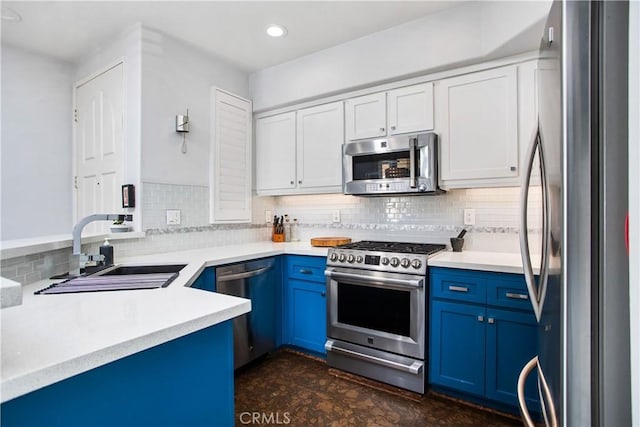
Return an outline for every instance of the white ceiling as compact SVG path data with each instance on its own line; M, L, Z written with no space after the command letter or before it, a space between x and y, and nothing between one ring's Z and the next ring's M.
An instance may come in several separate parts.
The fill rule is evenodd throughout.
M457 0L442 1L237 1L2 1L3 15L7 6L22 16L21 23L2 20L2 42L75 63L101 43L120 34L137 23L184 40L249 72L255 71L416 19L435 12L460 5ZM284 25L288 30L288 35L281 39L272 39L263 32L267 25L273 23Z

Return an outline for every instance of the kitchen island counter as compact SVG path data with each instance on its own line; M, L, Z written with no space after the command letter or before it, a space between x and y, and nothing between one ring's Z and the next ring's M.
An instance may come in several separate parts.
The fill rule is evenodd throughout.
M109 363L226 321L250 311L250 300L189 288L206 267L231 263L250 259L287 254L326 256L327 248L314 248L304 243L278 243L264 242L141 256L117 260L117 264L152 264L185 263L186 266L168 287L159 289L49 295L34 295L34 291L47 287L56 281L44 280L23 287L23 304L1 310L2 331L1 398L4 402Z

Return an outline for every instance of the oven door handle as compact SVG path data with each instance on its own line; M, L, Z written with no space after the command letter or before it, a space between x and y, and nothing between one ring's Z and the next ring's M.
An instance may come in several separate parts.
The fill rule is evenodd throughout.
M411 288L411 289L424 287L424 278L406 279L402 279L387 277L377 277L353 273L337 272L328 270L324 272L328 278L338 280L342 279L351 281L349 282L356 285L360 284L353 281L363 282L363 285L372 286L377 286L389 288L404 289Z
M408 365L370 355L364 354L337 346L333 340L327 340L325 344L325 350L343 354L344 355L353 358L370 362L376 364L412 374L419 375L424 367L424 363L415 360L411 365Z

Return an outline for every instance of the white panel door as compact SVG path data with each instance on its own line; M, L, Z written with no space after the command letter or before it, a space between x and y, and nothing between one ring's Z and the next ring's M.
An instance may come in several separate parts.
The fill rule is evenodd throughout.
M434 129L433 83L427 83L396 89L388 92L388 109L389 131L390 135L430 130Z
M344 110L342 101L301 110L297 111L297 184L299 189L326 187L333 187L335 191L340 192L342 183L342 144L344 140Z
M296 185L296 112L290 112L256 120L256 169L257 173L256 182L258 192L270 192L285 189L294 189Z
M346 140L354 140L379 137L386 135L386 93L384 92L345 100L345 108Z
M77 220L91 214L100 213L116 213L121 211L120 189L122 184L123 156L124 145L123 138L123 64L120 63L107 71L76 87L75 126L76 156L76 208ZM85 226L85 232L108 232L109 224L104 222L95 222Z
M502 68L470 74L443 80L437 83L435 91L436 115L436 129L440 137L441 167L441 180L465 180L515 177L518 173L518 95L516 66Z
M216 88L211 88L211 106L212 112L211 127L210 196L210 222L214 223L225 222L251 222L251 144L252 138L251 127L252 105L249 101Z

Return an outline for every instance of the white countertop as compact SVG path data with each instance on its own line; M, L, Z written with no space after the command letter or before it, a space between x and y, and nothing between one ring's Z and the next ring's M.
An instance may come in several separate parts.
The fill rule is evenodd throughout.
M34 291L46 287L54 281L47 280L24 286L22 305L2 309L1 398L3 402L132 354L230 319L250 311L250 300L200 290L189 287L206 267L283 254L326 256L328 248L311 247L308 243L280 243L262 242L141 256L117 260L118 264L148 264L183 263L188 264L167 288L156 289L55 295L33 295ZM522 273L520 254L512 254L465 251L460 253L444 252L430 258L429 265L434 266L514 273Z
M3 402L127 356L230 319L250 311L251 305L249 300L200 290L188 287L206 267L283 254L293 254L326 256L328 248L314 248L306 243L277 243L265 242L151 255L117 260L119 264L161 263L184 263L188 264L168 287L158 289L51 295L33 295L34 291L45 287L55 281L45 280L23 287L23 304L0 310L2 331L1 380L0 395Z
M520 253L505 253L491 252L464 251L460 252L442 252L429 259L429 266L467 269L485 271L523 274L523 270L522 261ZM534 262L534 272L537 275L539 268L535 267L539 262Z

